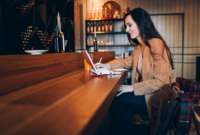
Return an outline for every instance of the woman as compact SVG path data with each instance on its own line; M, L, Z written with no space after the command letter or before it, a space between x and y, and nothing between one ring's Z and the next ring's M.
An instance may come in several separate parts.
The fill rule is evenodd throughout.
M165 84L171 84L175 82L175 81L172 69L174 68L172 57L170 51L165 42L158 32L155 28L149 15L146 11L140 8L136 8L126 14L124 19L124 23L129 40L131 44L135 46L134 51L129 58L122 60L118 60L111 62L107 64L97 64L97 67L101 67L109 69L122 68L129 68L133 67L132 76L132 85L122 85L112 104L110 109L111 117L111 123L131 123L131 117L136 114L145 115L148 113L149 119L151 114L150 102L149 102L152 95L160 88Z

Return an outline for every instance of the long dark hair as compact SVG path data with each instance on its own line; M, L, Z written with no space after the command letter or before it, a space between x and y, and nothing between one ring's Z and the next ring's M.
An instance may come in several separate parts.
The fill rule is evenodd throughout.
M164 43L165 48L167 52L168 58L172 67L173 70L174 68L173 60L171 54L171 53L166 43L159 33L158 32L155 27L150 17L150 16L144 9L140 8L135 8L126 14L124 18L124 27L126 28L125 22L125 18L129 15L131 15L132 18L137 25L139 29L140 33L141 36L143 41L150 49L151 55L154 56L154 53L151 50L151 48L148 42L149 39L156 38L161 39ZM140 44L137 39L131 39L130 35L127 32L128 39L130 43L134 46L136 46ZM156 59L154 57L152 58Z

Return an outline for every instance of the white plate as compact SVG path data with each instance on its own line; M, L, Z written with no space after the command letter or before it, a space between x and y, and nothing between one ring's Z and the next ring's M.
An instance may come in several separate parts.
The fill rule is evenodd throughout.
M31 55L36 55L41 54L45 52L48 52L48 50L27 50L24 52L29 53L31 53Z

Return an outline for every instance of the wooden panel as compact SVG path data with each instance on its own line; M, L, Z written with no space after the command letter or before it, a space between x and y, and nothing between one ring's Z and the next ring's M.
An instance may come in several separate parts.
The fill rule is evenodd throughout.
M148 12L149 14L153 14L153 1L149 1L149 3L147 4L149 4L148 8Z
M0 134L4 135L7 134L16 134L16 130L21 128L21 125L23 128L23 126L31 121L34 116L34 114L38 113L44 109L44 107L38 106L29 106L15 105L11 105L9 104L1 108L0 109L0 128Z
M35 134L39 133L44 134L69 134L71 135L76 134L80 134L81 130L82 131L85 126L82 125L87 125L94 115L93 113L97 111L99 109L98 106L100 106L102 102L102 101L106 100L103 98L108 95L108 90L113 88L112 87L114 86L108 86L112 83L110 82L114 83L114 81L110 81L109 83L104 83L104 86L100 86L101 82L105 82L104 78L99 79L97 84L96 78L89 84L91 85L86 85L77 92L74 95L67 98L62 102L62 104L56 106L46 113L42 115L30 124L26 126L20 131L17 133L22 134ZM90 128L86 131L85 130L85 134L93 134L97 126L98 125L96 121L100 122L98 117L103 118L101 115L99 115L95 117L97 118L93 118ZM37 124L35 123L40 123L40 126L33 126ZM107 110L109 108L107 107L103 109ZM89 95L93 95L94 96L89 96ZM116 93L116 91L112 93ZM110 103L106 103L111 104L111 100ZM104 113L105 115L105 111L103 111ZM83 98L78 98L81 97ZM67 116L66 114L67 111ZM56 124L51 124L54 123ZM48 130L43 130L46 129Z
M162 30L160 31L162 31L161 35L165 41L166 43L166 16L161 16Z
M170 19L171 17L170 16L166 16L165 19L166 23L165 24L166 28L165 26L165 33L166 35L165 36L167 45L170 46L170 30L168 29L170 26Z
M67 95L73 92L73 90L83 86L94 78L88 76L84 76L83 74L87 74L90 72L84 72L72 76L77 78L73 79L73 83L71 80L73 78L69 77L67 78L62 80L50 87L47 87L41 90L26 96L17 100L11 102L11 104L31 105L44 106L49 106L56 102L57 101L62 98L66 95Z
M184 25L185 23L184 30L184 47L188 47L189 41L189 20L190 22L189 17L189 8L188 4L189 6L189 1L187 0L185 2L185 12Z
M134 0L128 0L127 5L127 7L131 8L130 9L131 11L134 7Z
M167 1L165 0L163 0L163 13L167 13Z
M57 65L46 66L44 67L27 70L23 70L16 73L10 72L5 73L1 76L0 80L1 82L0 87L0 95L5 94L9 92L14 91L18 89L24 88L28 86L33 85L46 80L49 79L56 77L63 74L63 71L65 67L63 65L55 64ZM69 71L74 71L73 66L69 66Z
M158 0L157 3L158 3L157 6L157 13L161 14L162 12L162 3L163 1L162 0Z
M181 10L180 8L181 11L179 12L184 13L185 13L185 4L185 0L184 1L182 0L181 0L180 5Z
M67 53L63 54L47 54L34 56L30 55L8 56L0 56L1 65L0 68L0 82L1 80L0 87L0 95L5 94L9 92L14 91L18 89L24 88L28 86L33 85L46 80L63 75L64 74L68 73L84 68L83 57L81 53ZM101 57L103 58L102 61L103 63L114 59L116 53L112 52L100 52L96 53L90 53L94 55L94 60L93 58L94 63L98 62Z
M183 78L188 78L188 70L187 69L188 65L187 64L183 64ZM184 60L185 60L185 59L184 58Z
M166 3L165 7L166 5L166 13L171 13L171 0L167 0Z
M54 53L56 54L52 54L34 55L16 55L0 56L0 62L1 60L0 67L0 73L10 71L17 70L21 70L25 69L38 67L50 65L72 61L80 59L83 59L83 56L79 53L64 53L58 54Z
M178 28L179 32L177 32L182 34L180 34L178 34L178 40L179 40L178 44L179 42L178 47L182 47L182 44L184 40L182 39L184 38L183 35L182 36L183 32L183 26L184 28L183 24L184 22L182 21L184 21L182 17L180 15L178 18L178 23L179 21L178 25L179 23ZM181 51L182 53L182 50Z
M84 72L74 73L70 76L67 74L53 80L56 81L51 84L51 80L23 89L26 91L31 91L28 89L38 88L38 85L47 86L45 87L39 87L38 91L25 95L20 98L20 94L17 93L21 91L18 91L14 94L19 96L17 98L12 96L5 95L6 99L2 95L0 99L4 98L4 101L9 101L2 106L0 101L0 113L1 113L0 120L5 122L0 125L0 134L68 134L72 135L77 134L93 134L98 126L105 115L111 103L123 81L125 78L127 72L123 72L122 75L112 75L107 78L90 77L90 72Z
M178 6L176 4L176 0L171 0L171 13L176 13L176 10Z
M200 25L199 23L198 25L198 18L199 18L198 13L198 1L200 0L194 0L194 4L192 5L194 5L193 10L194 8L193 19L193 47L197 47L198 45L198 35L197 37L198 33L198 26L199 24Z
M149 0L145 0L145 9L149 14Z
M5 72L12 71L14 71L28 69L45 66L50 65L52 65L62 63L67 63L71 61L83 60L83 57L81 53L63 53L59 54L52 54L34 55L16 55L0 56L0 62L1 60L0 67L0 75ZM92 53L90 54L94 54L94 58L95 60L101 57L103 53L104 58L105 57L111 57L112 60L114 57L114 53L113 51L110 55L109 52L97 52L100 54Z
M194 35L193 34L194 20L194 4L193 6L194 0L190 0L189 3L188 7L189 5L189 32L188 30L189 34L188 32L189 35L188 46L193 47L194 43L193 38Z
M140 6L143 10L145 5L145 0L140 0Z
M198 1L198 24L200 24L200 1ZM200 25L198 25L198 33L197 37L200 37ZM200 38L198 38L198 47L200 47ZM199 50L198 52L200 52ZM200 51L200 48L199 49Z
M158 6L159 2L158 1L160 0L156 0L152 1L154 2L154 12L152 13L156 14L159 13Z
M178 47L179 43L178 37L180 33L181 36L182 32L182 30L179 34L179 27L177 26L181 25L182 22L180 21L179 23L179 16L174 16L174 35L173 39L174 37L173 47Z
M162 24L163 26L162 21L162 16L158 16L157 23L157 29L160 35L162 32L162 27L163 29Z
M175 13L181 13L180 9L181 3L180 5L181 0L176 0L175 2L175 6L176 10L175 8Z
M19 99L24 97L41 90L46 88L49 87L50 87L56 83L61 80L63 80L72 76L76 74L82 73L85 70L83 69L79 70L78 70L74 72L69 73L65 75L54 78L35 85L30 86L16 91L10 93L2 96L0 96L0 107L3 104L11 102Z
M174 45L174 40L175 36L174 33L175 31L174 22L175 24L174 20L175 16L173 15L172 14L169 18L170 20L169 25L170 23L169 28L169 42L168 46L171 47L175 46Z

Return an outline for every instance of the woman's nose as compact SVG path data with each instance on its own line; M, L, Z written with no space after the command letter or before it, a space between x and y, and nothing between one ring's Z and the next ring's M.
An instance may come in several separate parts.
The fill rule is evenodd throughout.
M128 28L127 26L125 31L128 32Z

